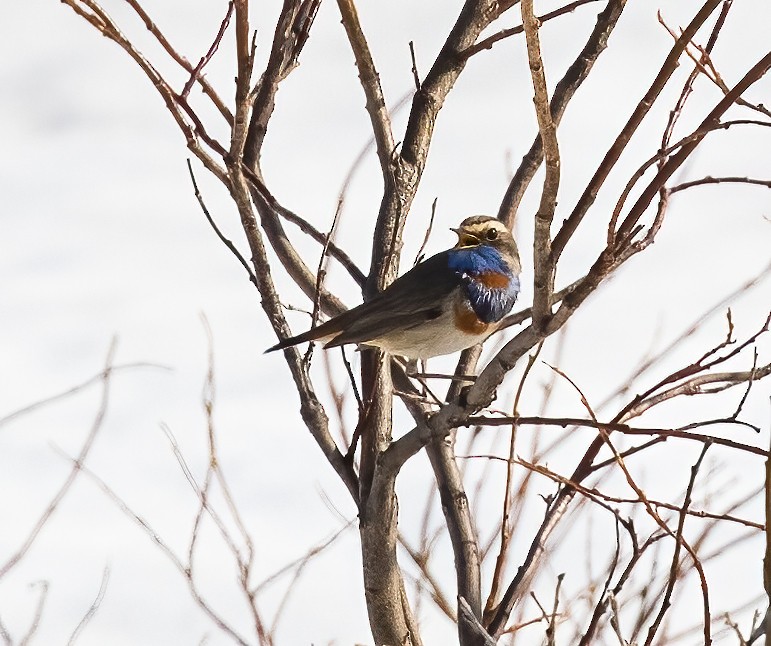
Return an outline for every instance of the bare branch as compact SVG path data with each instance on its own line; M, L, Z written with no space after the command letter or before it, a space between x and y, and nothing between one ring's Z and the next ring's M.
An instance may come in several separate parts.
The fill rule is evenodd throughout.
M269 122L275 106L275 100L279 85L297 65L298 58L306 41L321 0L284 0L280 15L277 22L268 62L265 70L252 93L253 106L244 151L244 164L261 179L260 158ZM239 61L245 60L247 54L243 45L239 54ZM245 42L244 35L241 42Z
M434 602L450 621L457 622L458 618L451 604L442 591L439 583L430 570L428 564L429 552L424 550L418 551L410 545L404 536L400 534L399 539L399 543L409 555L412 560L420 571L422 579L421 583L428 586L432 598Z
M415 86L415 90L419 91L421 86L419 74L417 68L414 46L414 42L409 40L409 47L412 65L411 69Z
M148 368L166 371L173 371L171 367L159 364L146 362L131 363L115 365L94 375L83 382L66 390L22 407L0 418L0 426L8 423L44 406L58 402L86 389L97 383L102 383L107 376L107 371L112 374L123 371Z
M707 176L699 179L681 183L677 185L668 188L667 190L670 195L696 186L713 185L728 183L754 185L771 188L771 180L753 179L754 178L733 176L721 177Z
M468 58L485 50L491 49L495 43L512 36L520 34L525 32L524 24L515 27L504 29L478 42L460 53L459 57ZM572 12L579 7L599 0L575 0L560 8L537 17L537 21L542 24L552 19Z
M37 632L42 618L43 612L48 595L50 585L48 581L40 581L33 585L41 590L35 608L34 614L26 633L19 641L19 646L28 646Z
M359 73L360 82L366 96L366 107L371 123L375 139L377 153L386 186L391 183L392 169L392 158L395 146L390 121L378 75L365 37L359 21L358 15L353 0L338 0L338 6Z
M736 449L752 454L765 457L766 453L765 449L723 438L699 434L677 429L633 427L623 423L606 423L588 419L566 417L562 418L536 417L519 416L515 417L499 417L471 416L466 421L467 426L509 426L515 423L519 425L570 427L582 427L595 428L618 432L622 434L646 436L655 435L665 439L670 438L686 439L704 443L708 441L714 444Z
M213 42L209 49L191 72L190 78L185 85L180 95L184 99L186 99L195 83L200 77L204 67L206 66L216 52L228 27L234 8L234 0L230 0L228 6L226 15L222 22Z
M247 272L250 281L257 286L257 281L253 271L233 242L224 236L219 228L214 221L206 206L197 184L190 159L188 157L187 162L188 169L194 190L194 194L204 215L217 236L224 245L230 250Z
M675 547L666 590L662 601L660 610L648 632L644 646L651 645L665 615L671 604L671 596L678 577L678 571L680 567L680 550L684 543L683 534L684 523L691 500L695 480L705 455L711 444L710 442L706 442L696 462L691 469L691 474L686 491L682 509L679 515L678 525L675 535ZM704 626L705 634L705 645L711 642L709 631L709 615L707 610L707 619Z
M598 58L607 47L609 37L615 28L625 6L625 0L609 0L605 8L597 17L596 23L583 48L556 86L552 98L550 107L553 123L558 126L569 103L582 83L588 76ZM540 133L535 138L530 148L523 158L506 191L498 211L498 218L511 227L515 219L518 208L524 194L543 160L544 153Z
M75 644L80 635L90 622L98 610L105 595L110 573L109 567L105 567L103 573L99 589L95 598L88 610L76 627L67 642L67 646L71 646Z
M0 568L0 580L21 561L31 547L38 536L74 483L81 471L85 461L101 428L107 412L111 379L112 363L116 348L116 340L113 340L108 350L105 367L100 378L102 389L99 407L89 432L82 446L78 455L73 461L73 465L68 476L53 497L21 545Z
M148 31L153 35L169 56L189 73L192 79L199 84L204 92L212 101L230 126L233 121L233 115L220 97L200 72L195 73L193 65L173 47L156 24L149 16L138 0L126 0L128 4L137 14L144 23Z
M489 594L485 606L485 615L489 616L498 602L498 592L501 586L511 533L511 529L509 515L512 503L513 469L516 450L517 422L513 422L511 426L509 448L509 461L506 476L502 514L499 551L496 560ZM533 354L528 357L528 361L519 384L512 409L514 418L519 417L519 404L525 383L543 347L542 342Z
M538 34L539 23L535 17L533 9L533 0L521 0L521 7L526 38L529 64L535 93L534 102L545 159L546 171L539 207L535 215L534 240L534 278L533 323L537 330L544 330L551 314L551 301L554 288L554 276L556 267L551 257L551 226L556 208L560 177L560 157L556 134L556 126L551 115Z
M554 239L552 252L554 263L559 258L564 248L595 199L596 195L642 121L678 66L678 60L692 37L701 27L717 6L722 0L706 0L703 6L683 32L664 61L657 76L607 153L573 210Z
M141 528L144 533L151 539L186 580L190 592L195 602L213 622L216 626L241 646L248 646L249 642L237 632L218 614L201 594L191 574L190 568L180 559L162 538L145 519L132 510L125 501L100 478L86 467L82 467L83 473L91 479L107 496L118 508L121 512Z
M681 166L710 130L718 123L725 112L747 89L764 76L771 66L771 52L758 61L713 109L700 125L696 132L701 134L682 146L679 151L664 163L654 178L644 190L619 228L616 238L618 241L630 233L655 195L673 173Z
M464 627L477 637L484 646L496 646L497 642L486 630L475 615L470 606L464 597L458 596L458 605L460 612L460 617L459 624L461 629Z

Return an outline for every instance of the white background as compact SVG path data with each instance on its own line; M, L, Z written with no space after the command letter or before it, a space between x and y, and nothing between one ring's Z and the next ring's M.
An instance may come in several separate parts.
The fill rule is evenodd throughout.
M28 0L0 7L0 395L0 416L89 379L102 368L112 338L117 338L116 363L151 362L168 368L136 368L114 374L108 413L87 464L180 555L184 555L197 502L159 425L168 424L197 478L206 469L206 435L201 393L208 365L202 312L213 329L217 387L215 414L221 463L256 546L256 582L336 532L343 523L325 499L351 520L356 510L301 423L296 396L280 354L262 356L275 340L245 273L207 225L190 190L184 141L151 85L122 51L55 0ZM700 188L675 197L659 240L598 292L572 320L560 365L596 404L619 386L642 357L663 347L720 299L769 264L771 200L767 188ZM149 539L86 477L82 475L22 563L0 582L0 618L18 640L31 620L42 579L51 583L37 643L63 644L95 597L104 566L111 568L106 597L79 644L159 644L230 643L194 605L182 577ZM439 117L426 172L408 224L403 265L408 268L420 244L434 197L438 197L437 221L428 249L431 254L454 243L448 228L472 213L495 213L511 173L536 133L523 37L519 35L472 59ZM300 66L282 86L266 142L264 168L268 185L282 203L327 230L342 181L371 132L353 61L334 2L323 3ZM603 154L653 78L672 41L655 19L658 8L672 27L684 27L700 3L631 2L589 82L577 94L560 128L563 179L556 222L566 216ZM99 386L0 426L0 564L19 546L67 473L89 430L99 404ZM356 532L352 528L308 568L287 608L277 635L279 644L369 643ZM412 89L408 41L414 41L420 73L425 75L462 3L397 1L358 3L389 105ZM684 63L645 123L565 255L558 285L579 277L601 248L607 215L626 178L658 147L661 129L691 65ZM714 134L679 176L744 175L768 179L770 134L756 128ZM744 0L736 3L713 58L729 86L767 51L771 4ZM226 2L146 1L147 10L191 61L204 54L224 14ZM762 535L709 566L715 616L761 594ZM338 240L366 271L371 227L381 191L374 151L353 180ZM196 562L213 605L247 636L250 618L235 585L234 565L208 528ZM552 89L593 26L599 3L543 26L546 76ZM612 523L561 536L542 589L549 600L555 573L566 572L565 595L580 594L588 535L600 555L612 544ZM636 472L651 494L677 502L699 446L669 442ZM713 447L709 459L723 467L703 488L715 494L716 508L761 484L763 461ZM421 455L409 464L400 480L402 527L414 536L430 479L428 462ZM737 390L715 405L704 399L668 405L643 421L667 426L731 413L741 394ZM717 315L637 387L641 388L694 359L724 336L725 320ZM748 397L744 418L764 428L759 437L744 427L719 427L713 431L763 447L768 443L769 385L761 382ZM732 305L738 338L760 327L771 302L767 280ZM216 221L245 250L235 212L224 191L197 166L199 182ZM532 221L540 175L523 203L517 228L524 266L522 304L530 304ZM171 69L124 3L107 1L105 7L162 71ZM265 62L278 7L273 3L253 3L252 26L258 30L258 71ZM232 30L206 74L229 101L233 74ZM719 91L700 78L692 109L683 115L681 137L721 98ZM515 537L511 573L523 555L542 510L535 499ZM454 630L440 615L423 609L426 644L452 643ZM583 430L548 466L567 474L594 434ZM699 590L691 584L672 622L687 628L700 620ZM435 572L453 598L452 560L445 539L437 546ZM361 298L352 282L334 270L329 284L352 306ZM560 385L551 411L584 414L574 394ZM523 404L522 414L535 413L549 369L539 363L533 376L533 405ZM494 486L495 498L477 500L481 515L491 521L499 509L502 486ZM771 81L766 77L747 94L751 101L771 103ZM287 225L312 267L320 250ZM277 270L286 301L302 308L308 304ZM259 601L270 618L286 580ZM760 499L736 512L762 523ZM520 24L516 7L490 30ZM400 141L406 119L404 110L394 116L395 139ZM228 132L206 111L215 134L224 142ZM540 643L541 626L524 635L524 643ZM758 603L733 617L746 625ZM298 313L289 319L299 332L308 320ZM539 14L560 5L546 1L535 6ZM760 343L761 361L769 361L768 340ZM750 354L732 367L749 369ZM410 427L400 414L397 435ZM545 479L536 492L554 492ZM554 359L553 342L542 358ZM186 80L174 72L177 89Z

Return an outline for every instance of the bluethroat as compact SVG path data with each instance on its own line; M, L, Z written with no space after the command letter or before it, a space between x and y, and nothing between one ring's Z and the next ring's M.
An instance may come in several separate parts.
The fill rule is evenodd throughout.
M517 247L510 231L501 221L486 215L466 218L455 231L459 239L455 247L439 253L418 264L370 300L303 333L283 340L266 351L270 352L308 341L319 340L328 348L350 344L377 347L392 354L414 360L453 353L480 343L496 330L514 305L520 290L520 264Z

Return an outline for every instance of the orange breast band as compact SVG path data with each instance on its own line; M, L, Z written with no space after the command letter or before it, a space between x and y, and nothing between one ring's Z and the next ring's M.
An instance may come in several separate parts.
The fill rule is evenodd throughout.
M454 311L454 322L457 329L465 333L477 335L481 335L487 332L491 325L481 321L473 310L462 305L457 305Z
M504 289L508 288L510 279L509 277L498 272L490 271L482 272L474 278L487 288L496 289Z

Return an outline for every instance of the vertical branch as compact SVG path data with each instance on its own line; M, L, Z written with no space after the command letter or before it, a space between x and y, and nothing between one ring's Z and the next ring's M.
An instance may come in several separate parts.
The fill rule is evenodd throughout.
M363 32L353 0L338 0L338 5L342 20L351 48L353 52L361 83L366 99L366 109L369 115L376 144L376 148L386 186L391 183L392 171L392 157L395 146L390 121L378 75L370 50Z
M249 32L249 21L248 16L249 0L235 0L236 28L236 44L237 64L238 80L242 79L247 73L251 74L250 65Z
M338 0L338 6L359 74L360 82L366 98L366 110L370 118L377 152L383 176L386 195L392 191L392 159L394 144L388 113L376 68L359 20L353 0ZM362 431L361 476L361 500L366 503L374 476L376 462L381 451L388 447L391 437L391 411L392 397L388 362L380 352L371 351L362 357L362 386L367 402L366 423ZM380 249L377 238L373 242L373 254ZM373 277L370 273L368 284L372 284ZM382 517L382 522L389 522L388 517ZM396 518L394 514L392 521L395 529ZM381 289L386 285L380 284L377 288ZM393 556L395 562L395 542ZM368 290L372 294L375 290Z
M389 183L390 173L384 173L386 183L373 236L372 256L365 297L371 296L389 284L395 277L398 269L402 230L423 172L437 116L447 95L465 66L465 60L458 54L473 44L481 31L512 3L501 4L490 1L466 0L457 21L432 67L414 98L400 155L393 160L393 181ZM363 388L380 407L382 418L373 417L362 435L362 486L368 487L368 472L373 474L372 491L383 488L373 464L368 464L375 452L366 445L376 443L381 428L390 426L390 409L391 393L376 389L379 358L374 352L363 355ZM466 539L466 529L472 528L467 504L461 507L454 504L447 519ZM444 454L437 463L443 468L436 470L438 479L462 484L459 478L451 477L458 467L452 464L454 457ZM473 575L464 581L472 588L478 587L478 575ZM378 116L371 113L370 117L376 128L380 127ZM365 536L362 532L362 550L367 551ZM372 605L368 597L368 605L372 619ZM353 6L341 1L341 8ZM473 564L466 572L476 572ZM475 593L469 592L473 602ZM396 522L395 515L389 522Z
M369 618L375 644L403 646L420 646L421 642L407 598L403 577L396 558L396 551L398 540L398 527L397 523L398 507L395 491L395 482L398 471L380 463L372 479L372 485L360 516L360 531L365 594Z
M540 49L538 30L540 25L534 13L533 0L521 0L521 10L527 45L528 57L534 89L534 102L545 159L546 171L540 204L535 217L534 240L534 279L533 322L536 329L543 330L551 313L551 303L554 286L555 265L551 255L551 226L556 208L556 202L560 179L560 162L555 123L551 116L544 69Z
M291 372L300 400L300 413L305 424L329 462L346 486L354 500L358 505L359 491L358 479L351 465L346 462L335 442L329 429L329 421L323 406L318 398L301 356L296 347L284 349L284 355ZM250 248L257 286L261 296L261 304L272 327L282 336L289 336L289 330L277 290L273 281L268 257L254 212L249 197L249 188L239 165L233 168L233 188L231 194L238 207L239 214Z
M299 56L308 38L311 27L321 0L284 0L275 30L268 63L254 90L254 108L251 117L244 159L247 166L261 179L260 157L269 122L275 106L275 99L281 81L286 78L297 65Z
M457 461L455 450L457 433L454 429L446 438L438 439L428 444L426 449L435 477L440 495L442 509L453 549L456 574L459 622L458 626L460 646L484 643L485 633L480 630L482 614L481 572L478 539L464 486L462 474ZM456 370L456 377L474 372L470 366L477 361L481 352L481 344L463 352ZM445 400L452 402L458 398L464 381L452 381Z
M583 82L587 78L599 56L607 47L609 37L615 28L624 8L626 0L609 0L605 9L599 14L594 28L581 51L556 86L551 100L550 111L555 125L559 125L569 103ZM539 133L535 138L529 150L524 156L507 189L499 208L498 217L512 228L518 208L524 194L542 162L544 155L542 141Z
M763 563L763 577L764 587L768 600L769 608L766 612L762 621L766 636L765 639L766 646L771 646L771 533L768 532L771 525L771 447L769 447L769 452L765 466L765 553Z
M242 225L251 251L256 284L261 296L261 303L268 319L277 333L288 336L288 328L278 293L273 282L268 258L250 197L264 198L257 190L251 192L246 173L250 173L250 180L260 180L250 168L249 157L256 164L259 157L259 146L254 147L255 113L265 120L257 122L266 126L273 107L257 106L249 119L253 104L260 99L260 92L249 92L253 61L253 51L247 48L246 59L242 58L248 37L248 18L245 13L248 3L243 0L236 3L237 34L241 34L241 44L236 48L239 53L238 66L236 115L234 121L228 167L231 180L230 185L231 196L237 206ZM357 505L359 492L358 479L351 466L346 463L329 430L329 421L323 406L316 395L313 385L298 350L294 348L286 348L284 353L301 401L301 417L326 457L348 489ZM276 71L275 83L271 88L270 102L274 96L278 82L288 71L283 68ZM285 43L275 44L272 54L283 51Z
M287 236L279 216L298 222L298 218L282 206L269 191L263 181L261 166L261 154L269 122L273 113L280 83L297 67L299 56L308 37L320 0L285 0L276 25L267 66L249 97L251 104L249 122L243 152L244 173L249 181L252 200L260 216L260 221L266 237L285 270L311 301L316 299L316 274L310 270ZM325 289L320 289L320 306L325 313L335 315L346 309L342 303ZM316 239L323 241L323 235L319 234ZM248 55L253 59L251 50Z
M427 453L435 475L439 491L441 504L454 553L457 588L457 596L459 600L458 617L462 616L461 599L465 600L469 610L478 621L482 617L480 560L478 544L467 497L455 454L456 433L452 432L447 438L434 441L427 446ZM473 623L459 621L458 625L460 646L469 646L477 642L479 634Z
M374 234L374 243L367 293L371 295L389 284L395 277L398 269L402 230L423 173L438 115L447 96L465 67L467 60L461 53L475 43L481 31L514 3L510 0L499 2L492 0L466 0L455 24L423 82L419 91L415 93L400 153L394 160L394 180L392 186L387 186L380 207Z

